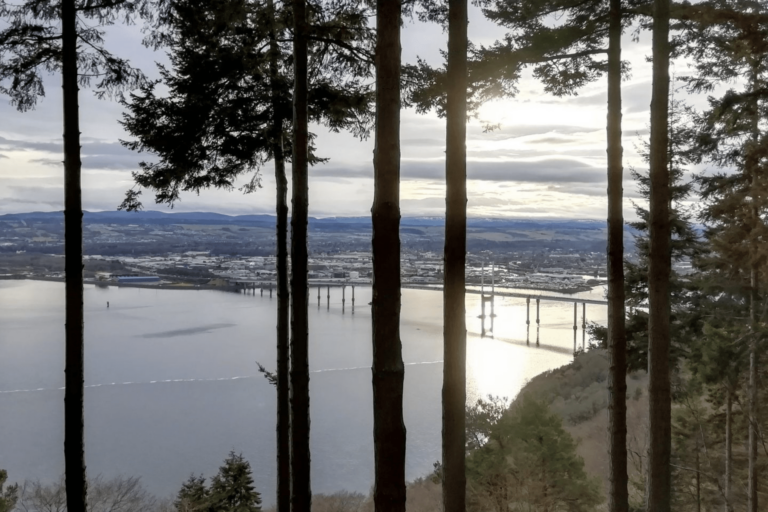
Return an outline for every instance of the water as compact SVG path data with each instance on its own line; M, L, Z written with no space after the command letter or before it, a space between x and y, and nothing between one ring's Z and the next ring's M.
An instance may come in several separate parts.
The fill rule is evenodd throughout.
M171 496L191 473L213 475L230 450L241 451L253 466L255 483L267 504L274 501L275 417L275 391L257 371L256 360L272 369L275 361L275 298L212 291L100 288L85 286L85 383L86 461L90 475L140 475L146 488L160 496ZM60 283L32 281L0 281L0 468L9 469L11 482L33 477L52 482L63 472L64 286ZM323 288L321 308L317 307L317 289L310 291L310 328L312 491L329 492L344 489L367 493L373 480L370 289L357 286L355 314L351 314L349 288L345 314L341 312L341 290L333 290L329 312ZM531 305L530 347L526 346L525 299L496 298L495 339L480 338L479 295L468 295L468 403L489 394L514 397L525 381L542 372L570 362L573 343L573 304L541 301L540 347L536 347L535 302ZM403 355L406 366L404 412L407 431L407 479L426 475L440 456L442 353L442 294L436 291L407 290L403 290L402 325ZM587 319L605 323L605 306L587 306ZM602 289L578 295L583 298L602 298ZM582 339L580 305L578 342Z

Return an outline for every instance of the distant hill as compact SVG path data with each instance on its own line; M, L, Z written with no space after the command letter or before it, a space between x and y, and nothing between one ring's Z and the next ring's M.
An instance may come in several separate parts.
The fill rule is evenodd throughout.
M140 224L253 224L274 226L275 220L274 215L228 215L210 212L185 212L171 213L150 210L136 212L114 211L91 212L84 211L84 223ZM468 227L475 228L534 230L538 229L549 230L567 229L586 230L603 230L606 226L606 222L595 220L533 219L476 218L468 218ZM357 228L367 226L370 230L371 218L367 217L328 217L322 218L310 217L310 227L325 228L334 227L343 230L351 225ZM0 215L0 221L20 220L42 222L63 222L63 211L55 212L35 212ZM445 219L438 217L405 217L401 219L401 226L414 227L442 227Z
M87 254L164 254L170 252L209 250L218 254L265 255L274 251L275 219L274 215L230 215L208 212L165 212L152 210L136 212L112 211L84 212L84 247ZM607 240L607 227L605 221L574 219L469 218L467 233L468 250L472 253L486 251L507 255L519 253L545 253L551 251L604 254ZM63 242L63 212L36 212L0 215L0 252L24 251L60 254ZM319 252L370 251L372 225L370 216L313 218L309 218L310 250ZM444 219L439 217L406 217L401 220L401 239L404 250L443 252ZM630 252L634 247L633 230L627 226L625 230L625 246Z

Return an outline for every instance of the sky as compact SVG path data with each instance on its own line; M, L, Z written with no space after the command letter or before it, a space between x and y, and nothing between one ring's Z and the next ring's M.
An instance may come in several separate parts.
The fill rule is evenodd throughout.
M486 103L468 125L468 212L471 217L606 219L606 81L604 77L578 91L578 95L560 98L546 94L536 80L526 73L518 85L517 97ZM60 75L48 75L45 80L46 94L33 111L19 113L6 98L0 95L0 214L63 210L62 117ZM119 123L123 109L117 102L97 99L85 88L80 94L84 209L91 211L115 210L132 184L131 172L152 155L133 153L118 142L130 138ZM310 216L369 216L373 198L373 138L362 141L347 133L332 133L315 125L317 154L330 160L310 170ZM421 115L407 108L401 114L401 212L404 217L444 215L444 174L445 122L434 114ZM625 212L627 220L635 218L633 203L641 200L628 168L644 168L637 149L648 134L651 87L650 34L643 34L636 43L628 32L623 39L623 58L631 64L631 76L622 84ZM275 181L271 163L261 169L262 187L252 194L222 190L209 190L183 195L172 211L212 211L231 215L275 212ZM141 46L142 31L136 26L112 26L106 35L107 47L153 78L158 76L155 62L167 62L165 55ZM436 25L408 22L402 32L403 62L415 62L418 55L434 65L441 64L440 50L446 47L447 35ZM476 8L470 8L469 37L474 44L491 44L506 31L486 20ZM151 190L142 195L145 209L170 211L166 205L154 205ZM487 134L482 128L487 122L501 127ZM686 72L679 62L670 69L672 74ZM694 97L694 105L704 100Z

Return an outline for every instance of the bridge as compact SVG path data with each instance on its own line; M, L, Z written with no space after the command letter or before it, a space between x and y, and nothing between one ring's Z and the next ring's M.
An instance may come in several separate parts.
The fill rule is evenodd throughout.
M492 264L490 276L490 287L485 286L485 267L482 268L480 288L466 288L465 293L481 295L481 311L477 318L481 320L481 337L493 336L493 329L495 314L494 309L496 297L509 297L526 299L526 322L528 338L527 342L530 343L531 308L531 301L535 303L535 323L537 328L536 345L540 345L538 333L541 321L540 306L541 301L546 301L566 303L573 303L573 349L575 353L578 348L577 342L578 324L578 305L581 304L582 349L586 346L586 304L605 306L609 303L604 300L588 299L569 296L541 294L503 290L497 290L495 286L495 270ZM371 286L367 281L353 282L346 280L336 281L309 281L310 297L313 288L317 288L317 307L321 307L323 288L326 296L326 309L330 311L331 288L340 288L342 295L342 314L346 313L346 287L351 288L351 315L355 313L355 286ZM255 295L257 288L263 298L265 290L271 299L277 284L273 281L267 281L252 279L229 279L230 285L236 288L238 292ZM401 288L434 291L442 291L442 285L421 283L402 283ZM486 316L486 304L490 309L490 314ZM486 319L489 320L489 329L486 329Z

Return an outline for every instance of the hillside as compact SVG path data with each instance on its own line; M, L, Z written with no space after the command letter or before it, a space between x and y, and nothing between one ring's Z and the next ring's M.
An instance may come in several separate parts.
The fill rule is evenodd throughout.
M607 496L609 481L608 440L608 393L607 384L609 365L609 357L606 350L594 349L577 356L573 363L539 375L530 381L521 391L520 395L529 394L549 404L550 408L562 418L567 431L579 441L578 453L584 460L587 472L602 479L604 492ZM627 377L627 399L628 448L630 452L645 453L646 447L646 426L648 415L647 383L648 379L646 372L636 372ZM630 479L639 477L639 461L630 456L629 467Z
M156 254L185 251L211 251L218 254L265 255L273 253L275 218L269 215L249 215L231 216L208 212L168 213L157 211L126 212L120 211L100 212L84 212L84 248L87 254L115 255L124 254ZM487 251L497 253L566 251L603 253L606 245L606 225L604 221L582 220L469 218L468 223L468 244L470 252ZM57 254L61 252L63 241L63 212L32 212L0 215L0 252L22 251ZM309 219L310 249L318 252L370 251L371 217L345 217L315 218ZM404 249L419 251L442 251L445 219L433 217L406 217L401 220L401 235ZM626 227L625 246L633 247L632 231Z

